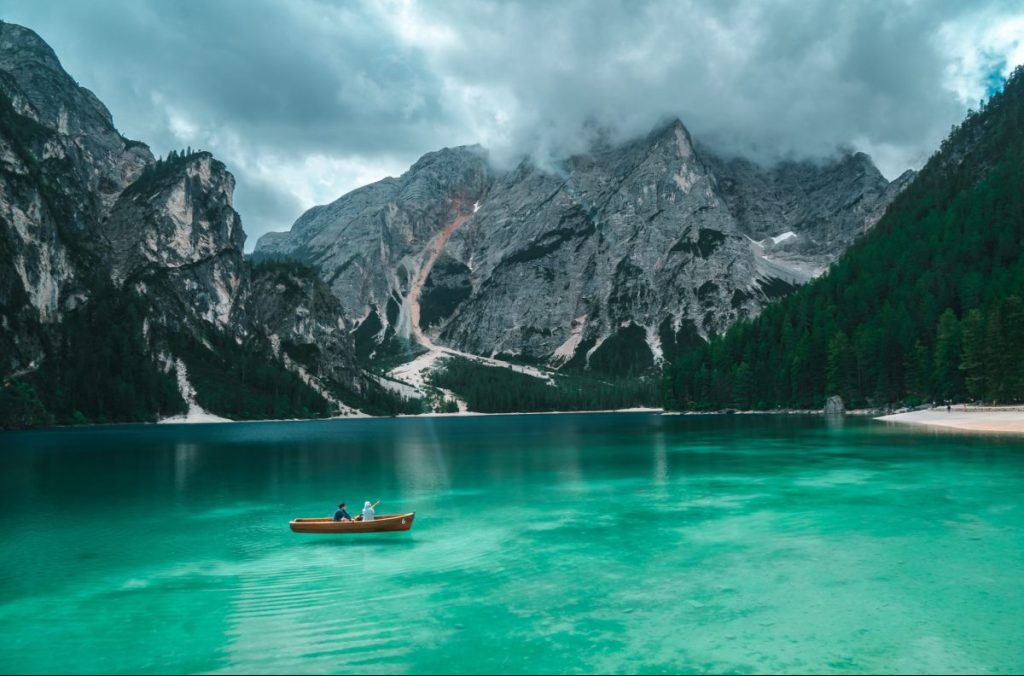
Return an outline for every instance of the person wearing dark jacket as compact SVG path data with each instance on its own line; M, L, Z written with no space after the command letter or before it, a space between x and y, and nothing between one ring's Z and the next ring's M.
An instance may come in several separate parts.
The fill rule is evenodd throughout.
M333 520L337 522L351 522L352 518L346 510L346 503L341 503L338 507L337 511L334 513Z

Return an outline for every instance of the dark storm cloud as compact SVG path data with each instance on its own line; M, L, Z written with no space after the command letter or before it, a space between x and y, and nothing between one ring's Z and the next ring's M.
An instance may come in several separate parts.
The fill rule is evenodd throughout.
M3 19L29 25L51 44L72 76L95 92L109 106L122 133L148 142L158 154L187 145L209 149L227 163L239 181L235 199L252 243L261 232L288 227L312 198L325 199L322 195L296 189L304 181L314 184L323 178L298 176L308 155L363 159L393 171L413 161L417 155L445 142L445 119L437 76L426 69L417 48L397 42L379 15L360 5L307 2L129 2L0 3ZM370 167L348 173L343 166L336 177L344 190L364 175L380 178ZM318 163L321 171L336 172L332 163Z
M667 116L679 116L699 138L724 150L762 158L824 156L843 146L867 150L890 176L922 161L989 84L993 69L1003 74L1022 58L1023 11L1019 3L1001 2L784 0L543 2L413 2L397 0L364 3L236 1L170 3L154 0L17 2L0 0L2 18L32 27L52 45L70 73L107 103L123 133L150 143L159 154L187 144L212 150L238 177L237 202L252 243L262 231L287 228L302 209L387 174L399 173L422 153L446 145L482 142L499 162L511 162L526 152L544 159L579 150L586 139L581 130L600 125L622 138L642 133Z
M979 6L955 2L679 2L591 2L565 0L555 3L456 3L419 15L442 26L466 26L448 49L433 49L436 69L480 87L512 93L517 107L507 129L489 144L516 150L530 137L541 147L566 145L585 118L618 128L624 136L641 133L664 115L677 115L701 138L767 159L783 155L823 155L843 146L862 144L893 149L905 165L918 162L964 112L964 103L946 87L946 70L958 47L939 35L943 26L979 12Z

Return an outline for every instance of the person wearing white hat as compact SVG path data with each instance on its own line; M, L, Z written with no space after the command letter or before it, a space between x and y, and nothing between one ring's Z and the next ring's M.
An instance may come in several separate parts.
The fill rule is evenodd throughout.
M362 511L362 515L363 521L374 521L374 511L373 507L369 501L365 501L364 507Z

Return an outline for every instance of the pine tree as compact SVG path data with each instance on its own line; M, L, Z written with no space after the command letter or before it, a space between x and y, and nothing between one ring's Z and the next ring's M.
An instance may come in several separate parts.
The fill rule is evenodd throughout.
M986 391L986 363L985 320L980 310L976 309L970 311L964 319L961 326L962 344L962 357L960 368L964 376L965 385L968 393L973 399L979 400L985 397Z
M961 396L964 392L963 375L960 369L961 349L960 325L952 309L946 309L940 317L935 340L933 381L935 394L943 401Z

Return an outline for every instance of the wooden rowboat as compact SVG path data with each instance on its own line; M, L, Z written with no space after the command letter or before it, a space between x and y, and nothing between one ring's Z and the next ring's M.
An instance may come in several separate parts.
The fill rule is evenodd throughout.
M408 531L412 526L415 513L406 513L402 514L386 514L377 516L371 521L336 522L331 518L301 518L293 519L290 523L290 529L297 533L334 534L387 532Z

